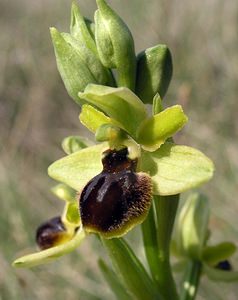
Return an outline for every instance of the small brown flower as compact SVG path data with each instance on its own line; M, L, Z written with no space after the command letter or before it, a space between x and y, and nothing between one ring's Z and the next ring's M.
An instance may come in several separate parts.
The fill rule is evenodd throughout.
M36 234L36 240L37 244L41 250L47 249L62 243L71 238L72 237L68 234L64 225L62 222L61 217L57 216L47 221L38 227Z
M136 173L137 159L131 160L128 156L128 151L126 147L120 150L108 150L104 152L104 156L102 160L103 167L103 171L87 183L80 195L79 202L81 218L85 231L99 233L103 236L109 238L118 237L123 235L133 227L144 220L148 212L151 203L152 187L151 179L146 173Z

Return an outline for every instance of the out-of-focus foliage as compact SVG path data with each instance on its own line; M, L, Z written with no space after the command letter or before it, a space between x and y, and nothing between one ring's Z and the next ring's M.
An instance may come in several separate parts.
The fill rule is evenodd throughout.
M56 201L50 191L53 181L47 177L47 166L64 154L59 145L65 136L86 134L78 119L78 107L68 96L57 72L54 55L48 28L53 25L63 31L68 27L70 16L70 1L56 0L49 1L11 0L0 0L0 121L0 197L1 201L0 230L1 241L0 248L0 294L3 300L36 299L97 299L84 291L89 290L95 294L104 295L104 299L112 299L109 289L105 288L102 277L97 267L96 252L102 253L99 243L92 238L82 245L79 251L62 259L55 264L30 270L12 270L10 263L14 257L24 253L16 253L16 249L23 249L27 244L34 245L33 231L42 221L55 215L63 203ZM162 0L107 1L124 19L132 31L135 41L137 54L148 46L160 43L168 45L172 53L174 66L174 75L163 105L182 104L191 122L177 137L176 142L183 144L187 141L207 154L216 164L216 174L212 182L204 187L211 200L212 219L210 226L215 234L214 241L223 235L237 243L237 228L237 218L238 204L237 200L238 156L238 124L237 119L238 103L237 99L238 89L238 38L237 34L238 16L238 3L234 1L216 1L204 0L202 6L199 0L166 1ZM233 285L225 286L202 282L198 299L217 299L221 299L224 294L228 300L235 299L238 289ZM91 18L95 7L95 0L80 1L82 13ZM134 243L137 232L129 235ZM220 289L227 291L219 293ZM238 262L232 261L234 265Z

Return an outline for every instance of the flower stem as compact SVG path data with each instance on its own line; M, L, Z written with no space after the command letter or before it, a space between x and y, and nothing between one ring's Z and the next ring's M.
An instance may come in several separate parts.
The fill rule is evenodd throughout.
M144 245L145 253L153 280L158 284L159 272L159 265L158 252L157 231L156 223L155 218L155 209L154 204L152 204L150 210L146 219L142 224L141 228L142 230L143 241Z
M172 273L170 262L170 244L173 227L179 201L179 195L174 195L170 196L154 196L157 218L157 226L158 256L158 267L159 271L158 276L158 282L159 288L162 294L166 300L178 300L179 298L177 293L176 286Z
M186 272L185 277L183 281L183 287L181 295L181 300L193 300L195 299L199 284L202 270L202 263L198 261L192 260L194 261L190 261Z

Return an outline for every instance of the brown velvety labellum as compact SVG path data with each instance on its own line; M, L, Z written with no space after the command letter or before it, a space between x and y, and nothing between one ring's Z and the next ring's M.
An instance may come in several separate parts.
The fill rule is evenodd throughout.
M127 157L128 153L127 147L119 151L113 150L108 150L104 152L104 156L102 160L103 166L103 171L87 183L80 196L80 213L82 222L84 229L90 232L96 232L108 238L121 236L134 226L142 222L146 216L151 202L152 185L150 177L144 173L135 173L137 160L132 160Z
M66 230L61 220L61 217L58 216L51 219L44 223L39 227L38 228L36 234L36 242L40 249L47 249L57 245L66 233Z

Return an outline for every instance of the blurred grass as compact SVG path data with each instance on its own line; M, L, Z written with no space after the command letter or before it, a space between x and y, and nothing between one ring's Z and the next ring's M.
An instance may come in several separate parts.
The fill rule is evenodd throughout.
M48 29L51 25L67 32L70 12L70 1L56 0L46 1L14 0L0 0L0 121L0 195L1 203L0 226L0 300L64 299L112 299L112 295L104 283L96 265L97 256L104 253L97 242L92 238L87 240L77 252L61 259L56 263L30 270L13 270L10 264L13 258L34 249L34 233L36 226L46 219L58 214L63 205L48 192L53 183L46 175L48 165L63 155L60 144L64 136L75 134L87 134L78 121L79 108L67 95L57 71ZM231 0L226 1L212 0L199 1L179 0L153 0L149 1L135 0L115 0L109 1L128 24L134 35L138 52L157 43L167 43L172 52L174 61L174 76L165 103L170 104L179 103L183 105L190 120L183 133L177 136L177 142L189 144L202 150L213 159L216 165L216 175L212 181L202 189L210 196L213 215L210 226L214 231L214 241L224 238L233 240L237 244L237 224L238 203L237 198L238 160L238 123L237 119L238 107L237 95L238 91L238 37L237 33L238 17L238 2ZM238 289L235 285L207 284L204 277L199 299L211 299L208 293L217 289L217 300L220 294L221 299L236 299ZM92 18L95 7L94 0L82 0L80 4L84 14ZM130 235L134 243L138 243L135 232ZM234 262L238 269L237 256ZM101 295L95 298L91 294Z

